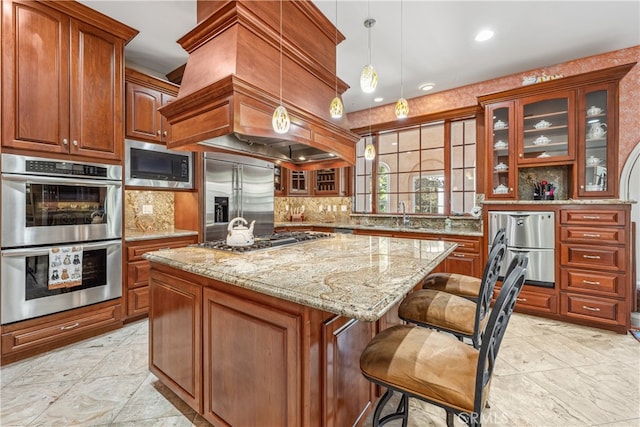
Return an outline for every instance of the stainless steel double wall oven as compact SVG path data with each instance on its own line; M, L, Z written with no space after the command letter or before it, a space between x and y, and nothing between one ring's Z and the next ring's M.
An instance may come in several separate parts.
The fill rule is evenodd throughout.
M1 323L6 324L67 310L120 297L122 292L122 166L106 165L2 154L1 184L2 188L1 289ZM58 249L80 246L82 256L76 271L81 272L76 285L67 287L52 286L52 279L50 269L50 255Z

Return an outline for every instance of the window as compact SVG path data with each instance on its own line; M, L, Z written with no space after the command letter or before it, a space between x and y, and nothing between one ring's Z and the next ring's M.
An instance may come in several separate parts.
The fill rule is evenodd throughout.
M476 145L476 129L475 118L461 120L447 120L427 123L413 127L379 133L373 136L362 139L357 146L355 210L356 212L391 213L398 212L400 201L405 203L407 212L422 214L434 214L469 213L475 203ZM364 160L364 147L371 139L376 146L377 155L373 161ZM371 186L372 181L376 183L375 188Z

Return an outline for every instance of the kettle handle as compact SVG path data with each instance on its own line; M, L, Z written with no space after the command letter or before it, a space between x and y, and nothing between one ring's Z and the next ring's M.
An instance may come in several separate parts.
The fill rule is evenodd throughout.
M240 217L236 217L230 221L227 229L230 231L233 229L233 225L237 222L242 221L246 226L247 222L244 218Z

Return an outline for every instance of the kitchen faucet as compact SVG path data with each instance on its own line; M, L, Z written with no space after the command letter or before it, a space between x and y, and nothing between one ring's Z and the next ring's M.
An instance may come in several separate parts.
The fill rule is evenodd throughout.
M402 226L406 226L408 224L408 220L406 216L406 206L404 201L400 201L397 208L402 210Z

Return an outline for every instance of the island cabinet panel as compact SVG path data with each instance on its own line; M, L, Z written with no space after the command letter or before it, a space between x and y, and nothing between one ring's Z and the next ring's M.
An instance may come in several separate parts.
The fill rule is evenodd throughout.
M373 338L375 323L358 321L340 316L336 316L323 325L324 347L326 353L324 366L325 409L323 426L336 427L352 425L358 420L364 419L367 412L373 405L375 398L375 388L361 373L358 362L360 355L368 343Z
M203 351L204 367L204 418L216 425L245 426L271 425L278 426L299 426L302 420L301 407L296 398L301 392L301 368L300 345L302 322L301 314L289 313L240 296L204 288L204 347Z
M149 337L149 370L191 407L201 413L202 405L202 286L174 275L152 270L150 284Z

